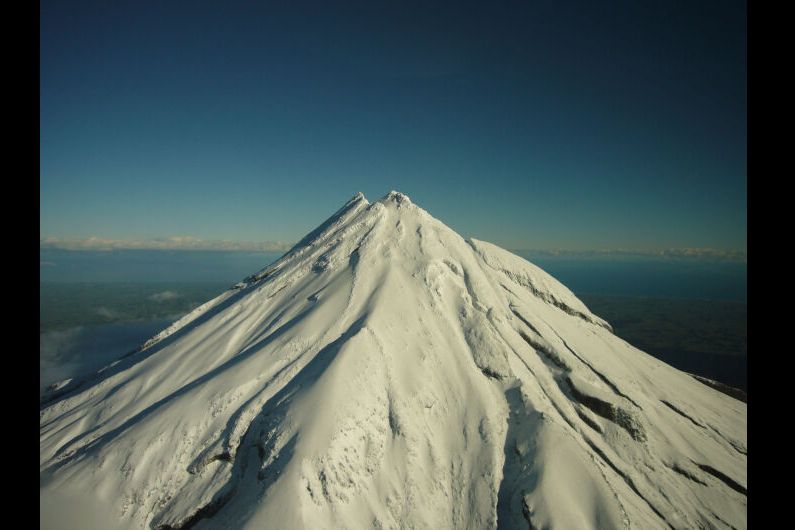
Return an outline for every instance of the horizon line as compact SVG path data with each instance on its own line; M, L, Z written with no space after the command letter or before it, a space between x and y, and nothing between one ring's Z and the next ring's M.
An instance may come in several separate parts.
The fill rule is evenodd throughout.
M288 252L297 242L271 241L207 240L191 236L176 236L145 239L120 239L102 238L94 236L80 239L66 239L49 236L40 238L40 250L89 251L106 252L110 251L135 250L243 252ZM747 251L739 249L719 249L708 247L662 247L650 249L628 248L597 248L575 249L553 248L511 248L505 247L508 251L525 253L537 257L570 257L575 258L594 257L647 257L670 258L711 259L735 261L747 261Z

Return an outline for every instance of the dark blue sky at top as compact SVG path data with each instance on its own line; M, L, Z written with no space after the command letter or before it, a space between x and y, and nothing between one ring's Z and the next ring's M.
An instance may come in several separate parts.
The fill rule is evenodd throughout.
M461 3L363 2L51 2L41 2L41 228L41 237L80 238L91 236L126 239L188 235L208 239L296 241L360 190L372 201L395 188L463 235L514 248L633 248L704 247L740 249L746 248L746 6L744 2L502 2Z

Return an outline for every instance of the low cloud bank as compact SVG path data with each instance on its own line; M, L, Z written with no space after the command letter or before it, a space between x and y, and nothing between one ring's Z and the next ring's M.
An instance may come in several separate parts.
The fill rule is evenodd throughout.
M278 241L253 242L249 241L208 240L188 236L176 236L174 237L139 240L128 240L93 237L82 239L65 239L53 237L46 237L40 238L40 248L45 249L106 251L115 250L192 250L215 251L283 252L292 248L293 243Z
M613 249L578 250L542 249L526 249L514 251L524 255L536 257L560 257L583 258L616 257L624 257L631 258L635 257L648 258L679 258L747 262L747 252L740 250L726 250L707 248L672 248L670 249L647 250Z

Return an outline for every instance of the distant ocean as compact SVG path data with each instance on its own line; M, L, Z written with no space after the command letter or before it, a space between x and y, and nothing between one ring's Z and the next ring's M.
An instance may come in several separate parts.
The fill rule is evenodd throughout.
M186 312L279 258L282 253L126 250L101 252L42 249L40 269L40 382L42 388L57 380L94 371L129 351ZM550 273L580 297L592 311L611 322L617 334L635 346L683 370L747 389L747 267L745 263L678 258L537 257L519 250L518 254Z
M593 294L613 296L627 296L747 301L747 264L743 262L721 261L703 261L693 258L618 258L614 259L602 258L542 258L524 255L524 257L559 280L576 294Z
M552 275L577 294L728 300L747 301L747 263L724 261L704 261L693 258L581 258L534 257L528 252L514 251ZM280 257L282 253L244 252L136 250L94 251L67 251L55 249L42 249L40 255L40 281L48 282L236 282L268 265Z

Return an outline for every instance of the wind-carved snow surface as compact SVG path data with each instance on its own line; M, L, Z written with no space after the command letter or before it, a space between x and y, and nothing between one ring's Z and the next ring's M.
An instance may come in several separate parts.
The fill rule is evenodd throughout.
M253 275L152 338L141 350L105 369L91 381L72 382L40 410L40 457L42 510L54 498L76 499L76 505L103 507L122 528L349 528L353 529L746 528L746 405L636 349L618 337L563 285L527 261L488 243L464 239L396 191L371 204L360 193L273 265Z

